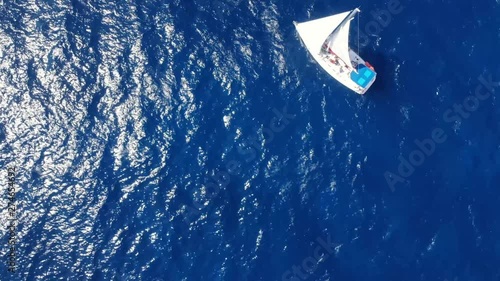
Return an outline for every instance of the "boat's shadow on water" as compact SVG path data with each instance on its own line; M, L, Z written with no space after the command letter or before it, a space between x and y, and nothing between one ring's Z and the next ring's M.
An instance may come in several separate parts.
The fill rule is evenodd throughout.
M364 58L373 65L377 73L377 77L375 81L368 91L367 93L372 99L376 100L383 99L387 99L395 93L396 89L395 81L396 69L398 59L389 57L385 54L381 52L377 52L373 53L364 55Z

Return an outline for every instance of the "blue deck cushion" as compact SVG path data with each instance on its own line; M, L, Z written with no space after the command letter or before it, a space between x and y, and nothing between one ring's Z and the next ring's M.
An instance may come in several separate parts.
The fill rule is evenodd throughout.
M350 76L351 80L355 82L358 85L364 88L368 85L370 81L372 81L375 75L375 72L369 68L362 64L358 65L360 67L357 74L354 70L351 72Z

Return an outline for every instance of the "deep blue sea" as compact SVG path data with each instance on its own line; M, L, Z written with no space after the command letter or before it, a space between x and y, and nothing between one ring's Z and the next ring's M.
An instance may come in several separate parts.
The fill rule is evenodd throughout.
M499 281L500 273L500 0L457 1L371 0L354 1L214 0L81 1L77 0L1 0L0 5L0 280L283 281ZM359 6L363 13L351 23L351 46L377 69L377 80L364 97L353 93L329 76L311 57L292 24L350 10Z

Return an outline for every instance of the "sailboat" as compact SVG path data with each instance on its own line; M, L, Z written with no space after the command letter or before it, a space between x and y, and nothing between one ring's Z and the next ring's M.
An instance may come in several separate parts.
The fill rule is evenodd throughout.
M365 94L376 78L376 74L375 69L358 55L359 51L359 39L358 42L358 53L354 52L349 46L349 39L350 21L361 11L357 8L353 10L301 23L293 22L304 44L318 64L334 78L348 88L359 94Z

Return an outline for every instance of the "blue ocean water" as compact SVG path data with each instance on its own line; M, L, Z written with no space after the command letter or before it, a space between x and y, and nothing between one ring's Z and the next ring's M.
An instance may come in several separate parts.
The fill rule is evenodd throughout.
M500 73L500 5L498 0L460 1L254 1L248 0L69 1L1 1L0 6L0 90L1 246L0 280L253 280L375 280L500 281L500 106L498 100ZM359 23L361 43L360 54L377 69L377 80L365 96L357 96L327 75L311 58L295 31L292 21L303 21L349 10L361 6ZM17 228L10 233L7 189L8 169L15 168ZM15 273L8 272L9 241L15 235ZM394 10L384 17L374 19L373 12ZM357 34L358 22L352 22L352 33ZM358 45L354 34L350 44Z

